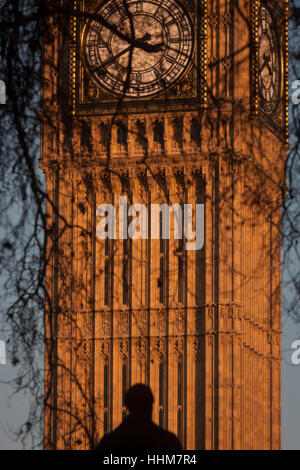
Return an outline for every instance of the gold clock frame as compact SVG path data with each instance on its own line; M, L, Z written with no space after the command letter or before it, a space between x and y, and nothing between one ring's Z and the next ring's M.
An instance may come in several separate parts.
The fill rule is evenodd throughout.
M278 1L270 3L269 0L252 0L250 4L251 32L251 40L252 44L251 53L251 82L252 86L250 102L251 113L253 117L261 117L268 126L273 129L282 131L285 143L288 143L288 0ZM269 115L265 113L261 110L259 105L258 76L258 48L259 44L258 31L258 23L260 8L264 6L271 15L275 25L284 34L281 34L282 40L278 43L280 67L280 78L279 101L273 113ZM277 123L280 117L281 124ZM272 13L269 11L272 6Z
M180 0L189 13L191 18L194 19L193 27L194 37L194 47L191 62L182 76L165 92L149 97L144 97L138 100L130 97L123 100L126 104L133 101L148 102L158 102L167 98L171 100L185 99L189 98L197 101L202 107L206 107L207 103L207 0ZM85 105L97 107L111 103L118 103L119 97L113 97L98 87L93 83L91 87L91 92L90 101L87 100L83 74L87 73L84 68L84 59L79 53L82 49L82 43L84 32L80 27L80 19L78 19L79 14L86 11L85 6L85 0L73 0L73 13L70 24L70 31L71 41L69 45L70 95L72 114L76 115L80 105ZM193 16L193 9L201 8L202 13L200 20ZM199 31L200 42L197 45L197 31ZM192 91L191 88L191 74L192 76ZM99 1L98 6L102 4Z

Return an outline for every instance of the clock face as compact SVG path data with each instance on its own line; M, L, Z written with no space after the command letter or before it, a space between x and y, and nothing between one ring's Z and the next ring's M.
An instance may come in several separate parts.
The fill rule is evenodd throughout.
M258 32L259 42L258 56L259 56L258 70L259 74L258 79L258 83L262 110L268 114L272 114L276 108L278 103L280 92L280 58L278 44L275 34L275 26L270 14L266 8L262 7L260 11L259 18Z
M137 98L147 97L162 92L171 86L184 72L190 63L193 47L193 41L192 24L186 10L174 0L112 0L108 0L97 11L94 16L86 25L83 37L83 45L86 63L90 75L93 81L108 92L116 95Z

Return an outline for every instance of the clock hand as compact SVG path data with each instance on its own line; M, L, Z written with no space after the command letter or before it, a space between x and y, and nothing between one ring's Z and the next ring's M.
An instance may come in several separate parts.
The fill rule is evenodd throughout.
M95 68L94 71L98 71L110 65L123 55L129 51L133 46L131 45L126 48L117 54L109 58L101 64L101 66ZM142 38L138 38L137 41L146 44L146 40L147 41L151 40L151 34L147 33L145 33L145 34ZM154 47L152 48L157 48L158 45L160 49L160 44L154 46L150 45L148 45Z
M123 50L114 56L113 56L109 58L100 65L102 66L99 66L95 67L93 71L96 72L100 71L104 68L112 64L113 63L120 57L126 53L130 50L132 46L129 46Z
M109 58L100 65L102 66L98 66L93 69L93 72L100 72L105 73L103 69L115 62L115 61L123 55L127 53L134 45L130 45L117 54ZM156 52L156 49L159 50L161 49L161 44L158 44L153 46L145 42L151 40L151 34L147 33L146 32L142 38L138 38L137 40L139 43L143 43L145 45L149 45L152 49L152 46L155 50L150 52Z
M266 56L266 54L263 54L263 57L264 61L259 71L260 74L267 65L268 68L270 73L269 60L270 62L270 56Z
M145 33L143 37L139 39L142 41L147 41L151 40L151 36L152 37L150 33Z
M266 61L264 61L260 69L259 70L259 74L263 71L266 66Z

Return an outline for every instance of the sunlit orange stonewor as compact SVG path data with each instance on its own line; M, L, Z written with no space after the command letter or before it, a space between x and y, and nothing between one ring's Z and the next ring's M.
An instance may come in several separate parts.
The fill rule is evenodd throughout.
M46 279L45 320L46 331L45 414L45 449L91 449L106 432L117 426L125 415L124 393L133 383L142 382L151 386L154 396L153 420L179 436L184 449L278 449L281 445L281 207L284 194L284 169L287 144L287 1L180 0L126 0L127 9L121 0L95 1L60 2L65 8L49 19L44 42L43 101L40 167L44 170L49 200L47 206L49 230ZM97 207L105 203L113 204L117 212L119 196L127 196L128 204L141 203L147 207L150 221L152 204L205 204L205 245L199 250L185 250L185 240L174 239L174 223L171 216L171 239L99 239L96 235Z

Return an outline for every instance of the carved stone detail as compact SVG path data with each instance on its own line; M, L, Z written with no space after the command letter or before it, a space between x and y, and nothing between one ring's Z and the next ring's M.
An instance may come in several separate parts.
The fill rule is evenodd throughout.
M118 332L121 336L128 335L129 329L129 316L128 312L124 311L120 311L118 317Z
M102 318L102 331L104 336L106 336L110 334L111 323L110 314L111 313L103 312L101 316Z
M145 335L147 334L148 324L148 311L144 310L140 310L136 312L136 320L137 326L139 330L139 334L144 336Z
M129 351L129 345L128 340L124 340L120 342L120 353L123 358L123 355L127 356L127 355Z
M175 325L174 323L175 329L175 334L180 335L184 334L184 320L185 314L184 310L176 310L175 315Z
M195 338L193 342L193 360L199 362L201 359L201 338L199 337L197 338Z
M140 365L144 366L146 365L147 355L147 341L140 338L137 342L137 355Z
M166 311L164 310L158 310L156 314L156 330L158 334L166 334Z

